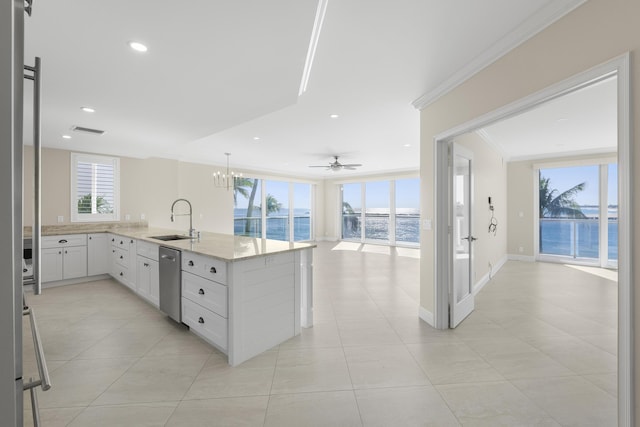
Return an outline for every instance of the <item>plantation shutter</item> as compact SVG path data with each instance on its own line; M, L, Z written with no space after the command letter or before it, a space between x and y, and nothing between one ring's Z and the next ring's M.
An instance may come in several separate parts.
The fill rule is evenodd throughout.
M119 220L118 207L118 187L119 159L110 157L76 154L72 153L72 221L110 221Z

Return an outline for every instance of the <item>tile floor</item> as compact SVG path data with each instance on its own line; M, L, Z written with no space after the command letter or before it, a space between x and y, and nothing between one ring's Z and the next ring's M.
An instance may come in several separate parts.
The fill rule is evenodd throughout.
M612 426L616 424L616 282L583 270L556 264L508 262L476 297L476 310L455 330L437 331L418 320L419 264L416 250L337 243L321 243L315 253L315 327L234 369L228 366L224 356L167 318L116 282L107 280L47 289L39 296L28 295L28 302L35 308L54 388L38 394L44 426L403 426L529 426ZM25 370L34 370L33 350L25 324ZM30 403L25 399L25 425L30 425Z

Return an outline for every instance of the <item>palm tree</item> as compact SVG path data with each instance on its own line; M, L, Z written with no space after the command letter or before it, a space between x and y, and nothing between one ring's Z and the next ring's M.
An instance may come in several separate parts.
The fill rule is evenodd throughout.
M248 198L250 193L254 186L254 181L249 178L240 177L234 179L234 194L233 192L234 200L234 206L237 206L237 198L238 194L242 195L244 198Z
M272 213L276 213L281 209L282 205L273 195L269 194L267 194L265 200L267 211L266 209L267 214Z
M89 214L94 213L92 210L92 194L87 194L82 196L78 199L77 206L77 212L83 214ZM113 209L107 199L102 196L96 196L95 202L96 208L95 214L96 213L113 213Z
M347 202L343 201L342 205L343 211L343 216L344 224L350 231L357 232L359 228L359 219L351 205Z
M259 179L256 178L251 185L251 190L248 201L246 216L245 231L245 235L250 235L251 227L251 217L253 213L255 197L259 182Z
M576 194L584 190L587 182L583 182L561 193L556 189L550 189L550 178L546 178L540 175L539 182L539 214L540 218L556 217L573 218L578 218L582 219L587 218L581 210L575 199Z

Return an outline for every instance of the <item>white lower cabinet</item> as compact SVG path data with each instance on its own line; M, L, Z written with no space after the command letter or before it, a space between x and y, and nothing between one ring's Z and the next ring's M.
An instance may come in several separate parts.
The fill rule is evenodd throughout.
M226 352L228 347L228 330L227 319L218 315L211 311L188 299L183 297L182 300L182 322L189 326L190 330L194 332L221 350Z
M121 283L128 287L136 293L136 271L137 263L136 240L115 235L112 235L110 240L111 244L110 250L111 252L110 275Z
M110 245L107 234L103 233L93 233L88 234L87 247L87 272L88 276L100 275L109 273L110 259L109 255L110 251Z
M42 238L41 277L41 282L47 282L78 278L87 276L87 234L72 235L48 236Z
M189 326L191 330L224 352L228 350L228 303L227 286L183 270L182 275L182 322ZM219 269L226 270L226 266L223 262Z
M137 293L157 307L159 306L159 262L148 258L138 255L137 260L137 278L136 283L137 289Z

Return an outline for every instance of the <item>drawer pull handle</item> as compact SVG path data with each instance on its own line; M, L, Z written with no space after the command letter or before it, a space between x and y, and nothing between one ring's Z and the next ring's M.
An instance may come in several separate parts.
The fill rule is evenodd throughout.
M210 269L210 273L215 274L217 273L217 271L215 267L211 267Z
M120 255L120 259L123 259L123 257L124 256Z
M203 289L201 288L198 293L200 294L198 295L204 295L205 293Z
M123 272L120 272L119 275L122 276L123 276Z
M143 267L149 267L149 264L147 263L142 264L145 266Z
M192 266L190 267L194 266L194 263L191 259L188 263L188 266Z
M115 238L111 238L113 239L110 241L115 242Z
M58 243L62 244L67 243L69 242L65 239L60 239Z
M199 317L198 321L200 324L204 324L205 322L203 318L201 317Z
M130 243L132 244L135 242L132 240L130 240Z

